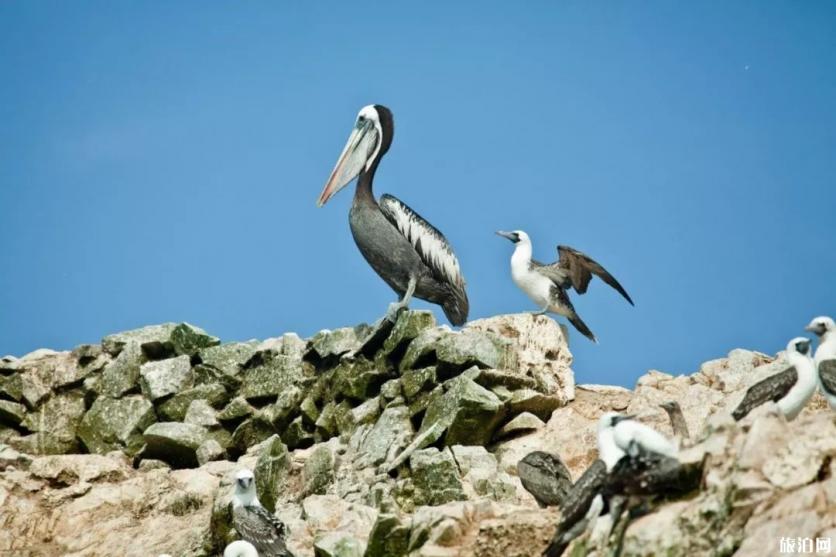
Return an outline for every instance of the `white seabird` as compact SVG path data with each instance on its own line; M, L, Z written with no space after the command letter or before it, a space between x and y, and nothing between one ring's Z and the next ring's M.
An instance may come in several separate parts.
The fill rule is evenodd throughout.
M817 368L819 389L828 401L832 409L836 410L836 324L831 317L821 316L812 320L805 329L819 336L819 344L815 352L814 361Z
M516 244L511 259L511 272L513 281L524 292L542 309L534 314L555 313L566 317L578 331L591 340L597 342L596 337L575 311L567 292L568 288L574 288L578 294L584 294L594 274L617 291L633 306L633 301L617 280L598 263L586 255L570 247L561 245L557 248L559 260L550 264L544 264L532 259L532 244L528 235L522 229L510 232L499 231L496 233Z
M258 551L256 549L252 544L244 540L237 540L227 545L223 553L223 557L259 557Z
M796 337L787 343L786 352L786 358L789 364L787 369L766 378L751 386L738 406L732 413L733 418L738 421L744 417L755 408L769 401L776 402L780 410L789 421L797 416L814 393L818 383L815 364L810 355L810 340L803 337Z
M286 533L285 525L262 505L257 496L253 472L247 469L243 469L236 474L236 478L233 496L233 525L242 538L254 546L260 556L265 557L293 557L287 549L284 540Z
M618 478L613 478L613 469L625 458L630 459L642 455L658 456L676 458L677 446L654 429L635 420L630 416L622 415L615 412L607 412L599 418L597 430L597 439L599 458L591 464L569 491L561 506L561 521L549 545L543 553L545 557L559 557L571 541L591 525L610 503L615 509L615 503L604 500L619 496L612 486L620 483ZM621 507L623 500L617 504Z

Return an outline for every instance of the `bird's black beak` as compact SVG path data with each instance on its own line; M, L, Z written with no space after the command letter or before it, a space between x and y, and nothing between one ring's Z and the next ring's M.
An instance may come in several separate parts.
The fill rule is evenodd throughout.
M496 234L509 240L513 243L517 243L519 240L519 235L514 232L509 232L503 231L499 230L501 231L496 231Z

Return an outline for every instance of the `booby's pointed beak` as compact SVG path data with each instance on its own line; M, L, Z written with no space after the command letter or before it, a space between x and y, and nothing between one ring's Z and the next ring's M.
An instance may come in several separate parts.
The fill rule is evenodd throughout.
M513 232L501 231L496 231L497 235L505 238L514 243L516 243L519 239L517 235Z
M329 178L317 201L317 206L321 207L337 192L343 188L361 173L364 168L367 170L369 159L378 142L377 132L373 123L367 119L358 121L351 133L345 146Z

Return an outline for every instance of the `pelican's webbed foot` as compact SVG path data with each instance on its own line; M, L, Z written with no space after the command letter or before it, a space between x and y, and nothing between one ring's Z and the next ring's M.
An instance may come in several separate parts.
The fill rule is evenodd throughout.
M400 301L391 303L388 307L385 318L394 323L396 322L398 315L401 311L407 309L415 290L417 283L417 279L414 277L410 277L407 287L407 289Z

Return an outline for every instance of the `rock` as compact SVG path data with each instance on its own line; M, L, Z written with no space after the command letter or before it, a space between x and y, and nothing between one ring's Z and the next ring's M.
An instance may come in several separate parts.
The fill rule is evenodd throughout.
M18 426L24 419L26 415L26 409L24 405L14 402L6 400L0 400L0 423L14 426Z
M306 461L303 468L303 474L304 484L303 493L307 495L315 494L320 495L324 495L328 486L334 481L334 457L329 447L325 445L320 445L314 450Z
M364 557L404 557L408 556L409 546L410 528L399 519L397 515L380 513L369 536L368 543Z
M300 359L275 353L271 351L266 351L260 353L248 362L247 366L252 366L244 371L240 395L249 400L254 400L277 396L283 391L296 385L302 378L302 363Z
M106 365L103 371L99 389L103 395L113 398L117 398L139 387L140 368L144 360L141 345L137 342L131 341L122 345L116 358Z
M365 546L359 541L351 535L341 532L331 532L318 537L314 543L314 557L363 557Z
M204 401L209 405L216 408L223 407L229 400L229 396L225 388L219 384L216 383L212 384L203 384L177 392L158 407L158 413L161 419L171 421L183 421L192 402L200 400Z
M407 345L423 331L435 327L436 323L434 315L431 311L425 310L408 310L400 313L390 335L386 339L383 346L383 354L394 359L399 357L406 349Z
M173 329L170 336L170 340L175 352L180 355L186 355L191 356L197 353L202 349L219 345L221 341L216 337L209 335L202 329L186 323L181 323Z
M195 425L176 422L159 422L152 425L146 429L143 435L146 446L142 457L163 460L176 468L195 467L199 464L196 451L208 437L204 428Z
M504 315L472 321L467 324L465 330L493 333L512 343L516 359L515 366L488 366L509 371L534 380L536 384L535 389L545 394L555 395L564 403L574 398L574 376L571 369L572 357L568 347L565 330L552 319L544 315L537 316L527 313Z
M251 359L256 352L258 343L254 341L223 344L202 349L197 353L200 362L195 368L195 380L197 384L206 383L220 383L229 389L237 389L240 384L240 378L243 365Z
M23 390L22 375L19 373L15 373L7 376L0 375L0 395L2 395L6 398L19 402L23 400Z
M216 439L208 439L200 445L196 451L196 457L199 465L201 466L209 462L219 460L223 458L225 454L225 450Z
M218 420L222 422L233 422L240 421L250 416L254 413L253 407L242 397L236 397L229 402L217 415Z
M216 412L206 400L200 399L192 401L189 405L183 421L186 423L207 427L213 427L220 424L216 416Z
M271 435L264 443L254 469L257 491L260 502L271 512L275 511L277 499L286 482L290 465L287 446L283 443L278 435Z
M563 402L558 396L552 395L545 395L537 391L528 389L518 390L513 392L511 398L508 402L509 408L509 412L513 415L525 412L531 413L543 420L548 420L551 416L552 412L561 406Z
M81 482L105 481L114 482L126 479L129 475L129 470L125 463L115 459L99 455L55 455L35 458L30 464L29 471L32 476L48 481L51 485L66 486Z
M358 332L356 328L346 327L331 331L327 330L320 331L310 340L308 349L304 359L313 359L317 361L334 362L342 355L353 351L359 348L362 335L358 336Z
M528 412L522 412L515 417L499 429L495 435L495 439L500 439L513 436L522 433L526 433L538 430L545 426L544 422L534 415Z
M188 356L179 356L179 357L158 361L148 362L140 367L140 383L143 394L153 402L165 397L176 393L188 387L192 380L190 360Z
M248 448L260 443L272 436L275 432L270 423L258 416L254 416L243 421L234 431L232 435L231 444L239 454L246 452Z
M361 358L356 359L342 359L334 370L333 384L336 391L346 397L356 400L364 400L375 395L379 390L384 382L392 376L388 370L382 369L374 362Z
M21 423L21 426L35 433L27 438L24 446L27 452L34 454L64 454L78 451L78 443L76 437L76 431L85 412L83 395L73 390L65 393L52 396L34 412L29 412Z
M491 333L464 330L458 334L443 328L424 330L410 343L400 364L401 371L428 366L436 364L447 374L455 373L473 366L481 368L503 368L515 366L514 355L510 348L510 343Z
M413 434L413 428L408 416L407 408L401 406L386 408L364 440L360 449L364 460L373 465L380 464L390 458L394 458L394 454L407 445Z
M494 431L504 416L504 406L497 396L464 376L460 376L445 383L446 392L434 398L428 405L421 427L421 432L426 431L431 425L438 423L446 432L444 443L449 446L457 444L470 445L486 445L490 440Z
M410 467L412 471L415 491L413 498L415 505L438 505L452 501L465 499L465 497L455 461L449 449L441 451L435 448L429 448L414 452L410 458Z
M114 356L118 355L128 343L134 342L138 344L147 359L161 359L171 356L174 352L174 348L171 343L171 334L177 325L173 323L158 324L111 335L102 339L102 346L105 351Z
M314 440L314 434L305 427L301 415L291 422L281 435L282 439L290 449L306 448L313 444Z
M437 383L435 366L405 371L401 377L401 382L404 394L407 400L411 401L422 391L431 391Z
M573 485L570 473L558 455L540 451L536 451L529 454L517 464L517 471L523 486L535 499L541 507L558 506L562 504L565 497Z
M124 449L128 455L132 455L138 452L144 442L142 434L156 419L152 404L139 395L133 395L118 399L112 399L104 396L98 397L89 410L85 413L77 430L78 437L90 453L105 454L114 450Z

